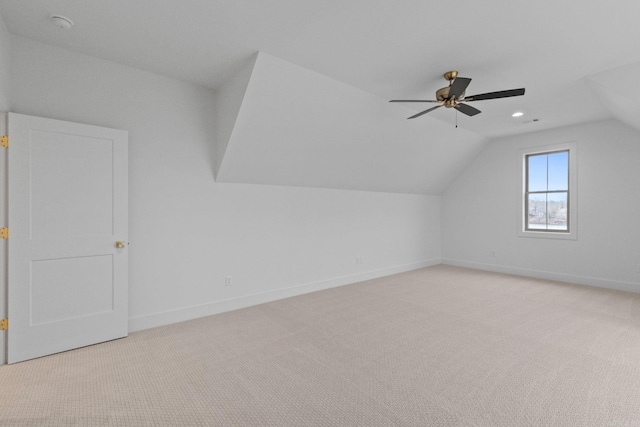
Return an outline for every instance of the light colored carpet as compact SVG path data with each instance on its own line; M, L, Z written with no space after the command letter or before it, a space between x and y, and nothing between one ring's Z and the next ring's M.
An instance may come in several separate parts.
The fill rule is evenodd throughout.
M128 338L0 368L0 426L521 426L597 426L640 427L640 295L452 267L442 265L136 333Z

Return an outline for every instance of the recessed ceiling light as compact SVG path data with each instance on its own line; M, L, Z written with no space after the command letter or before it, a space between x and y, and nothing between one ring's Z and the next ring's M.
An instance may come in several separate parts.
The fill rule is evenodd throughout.
M523 116L524 113L522 112L516 112L512 114L512 117L519 117Z
M70 29L74 24L72 20L66 17L59 15L52 15L50 19L52 23L60 28L66 29Z

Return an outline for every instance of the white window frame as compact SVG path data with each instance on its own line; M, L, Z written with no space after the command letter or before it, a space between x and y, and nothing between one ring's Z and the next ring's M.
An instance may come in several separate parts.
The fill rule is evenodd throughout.
M519 204L518 213L518 236L523 237L577 240L578 221L577 220L577 165L578 151L576 142L568 142L566 143L537 147L527 148L518 150L518 174L519 178L518 195ZM568 219L569 227L569 231L526 230L525 202L526 192L526 164L527 156L532 155L556 152L560 151L569 151L569 198L568 202L569 210L569 215Z

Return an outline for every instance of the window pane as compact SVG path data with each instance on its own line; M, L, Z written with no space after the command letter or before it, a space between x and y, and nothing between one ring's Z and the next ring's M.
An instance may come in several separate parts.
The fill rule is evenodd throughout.
M564 192L562 193L549 193L548 196L547 206L548 214L548 229L557 230L562 230L566 231L568 229L567 224L567 201L568 193Z
M548 154L548 191L559 190L568 190L568 152L559 152L559 153Z
M518 150L519 156L518 172L520 188L524 190L519 201L520 206L518 236L523 236L541 238L576 239L577 222L575 214L576 202L576 172L574 168L576 161L577 143L572 142L542 147L535 147Z
M528 191L532 192L535 191L547 191L547 155L531 155L527 157L528 167Z
M528 198L528 229L547 229L547 200L546 194L530 194Z

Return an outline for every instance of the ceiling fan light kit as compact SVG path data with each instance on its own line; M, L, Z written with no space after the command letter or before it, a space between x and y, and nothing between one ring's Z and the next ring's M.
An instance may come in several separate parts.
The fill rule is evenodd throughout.
M472 79L462 77L458 77L458 72L454 70L444 73L444 78L449 81L449 86L439 89L436 93L436 100L392 100L389 102L414 102L439 103L441 104L426 110L407 118L412 119L421 116L443 106L446 108L454 108L464 114L470 116L478 115L481 111L469 105L465 104L466 102L482 100L494 99L524 95L525 88L506 90L475 95L466 97L465 92Z

